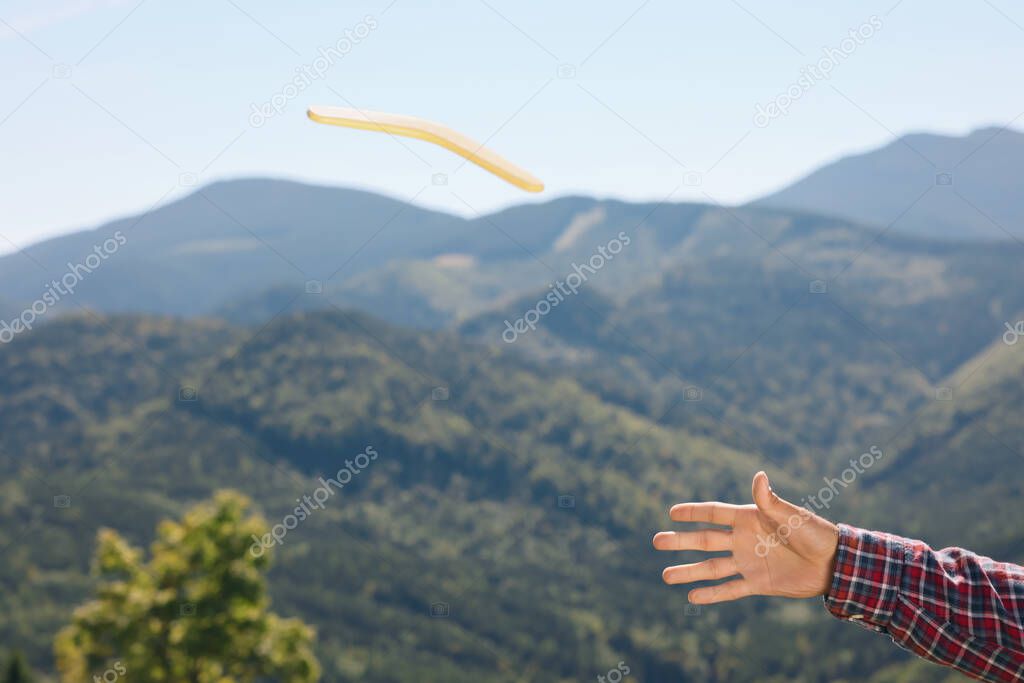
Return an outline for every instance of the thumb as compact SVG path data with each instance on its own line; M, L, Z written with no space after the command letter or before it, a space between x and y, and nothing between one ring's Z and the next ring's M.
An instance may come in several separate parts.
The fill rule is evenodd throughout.
M767 474L763 471L759 471L754 477L752 484L752 497L759 510L770 518L781 523L794 514L800 514L804 509L780 498L771 488Z

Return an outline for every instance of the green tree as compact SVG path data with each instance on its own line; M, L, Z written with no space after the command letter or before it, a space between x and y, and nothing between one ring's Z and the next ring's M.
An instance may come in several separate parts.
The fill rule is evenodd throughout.
M292 683L316 681L320 669L312 650L314 630L295 619L283 619L270 612L264 576L269 552L251 553L252 536L265 533L267 523L249 511L249 500L234 492L219 492L213 500L190 509L180 522L165 520L159 524L149 560L111 529L100 530L94 565L99 581L95 599L75 609L71 623L56 636L55 649L58 666L64 681L79 683L98 677L113 680L116 674L126 674L137 680L173 683L242 683L270 679Z
M31 677L27 666L20 652L14 651L11 655L5 668L3 681L6 683L31 683Z

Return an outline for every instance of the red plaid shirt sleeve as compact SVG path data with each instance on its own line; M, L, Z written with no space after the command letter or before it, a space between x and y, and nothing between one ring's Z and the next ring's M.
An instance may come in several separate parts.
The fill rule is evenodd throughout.
M825 597L825 605L834 616L859 623L867 628L888 634L896 644L926 659L957 669L974 678L989 681L1024 681L1024 567L996 562L955 547L936 551L919 541L839 524L840 536L832 585Z

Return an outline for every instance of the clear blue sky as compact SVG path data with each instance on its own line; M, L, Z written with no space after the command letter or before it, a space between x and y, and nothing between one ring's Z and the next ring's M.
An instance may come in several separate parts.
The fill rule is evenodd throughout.
M520 2L509 0L379 0L371 2L236 0L7 0L0 2L0 59L5 81L0 93L0 182L3 206L0 233L18 246L149 207L189 191L178 182L182 174L196 174L199 183L244 175L268 175L365 188L466 214L472 210L451 195L453 189L479 211L571 193L646 199L690 199L741 202L771 190L842 154L884 144L895 134L926 130L959 134L984 125L1006 125L1024 112L1024 94L1012 76L1024 61L1024 8L1007 0L897 0L835 3L751 0L696 3L667 0ZM547 193L531 197L475 168L437 148L410 140L405 147L382 135L318 126L304 118L307 104L347 104L364 108L407 113L440 120L481 140L547 181ZM804 90L787 113L762 129L754 125L755 106L785 91L828 46L834 47L875 14L882 26L834 68L831 78ZM334 45L366 22L375 26L326 72L259 128L250 124L251 105L269 101L317 57L317 48ZM429 184L433 172L449 173L449 188ZM559 65L575 65L575 77L559 78Z

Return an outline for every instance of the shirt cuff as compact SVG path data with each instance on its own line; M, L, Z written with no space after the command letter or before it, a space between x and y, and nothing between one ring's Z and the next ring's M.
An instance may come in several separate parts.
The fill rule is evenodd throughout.
M836 617L860 623L866 627L878 631L886 631L895 607L909 548L908 540L888 534L869 531L839 523L839 537L835 567L831 586L824 598L825 607Z

